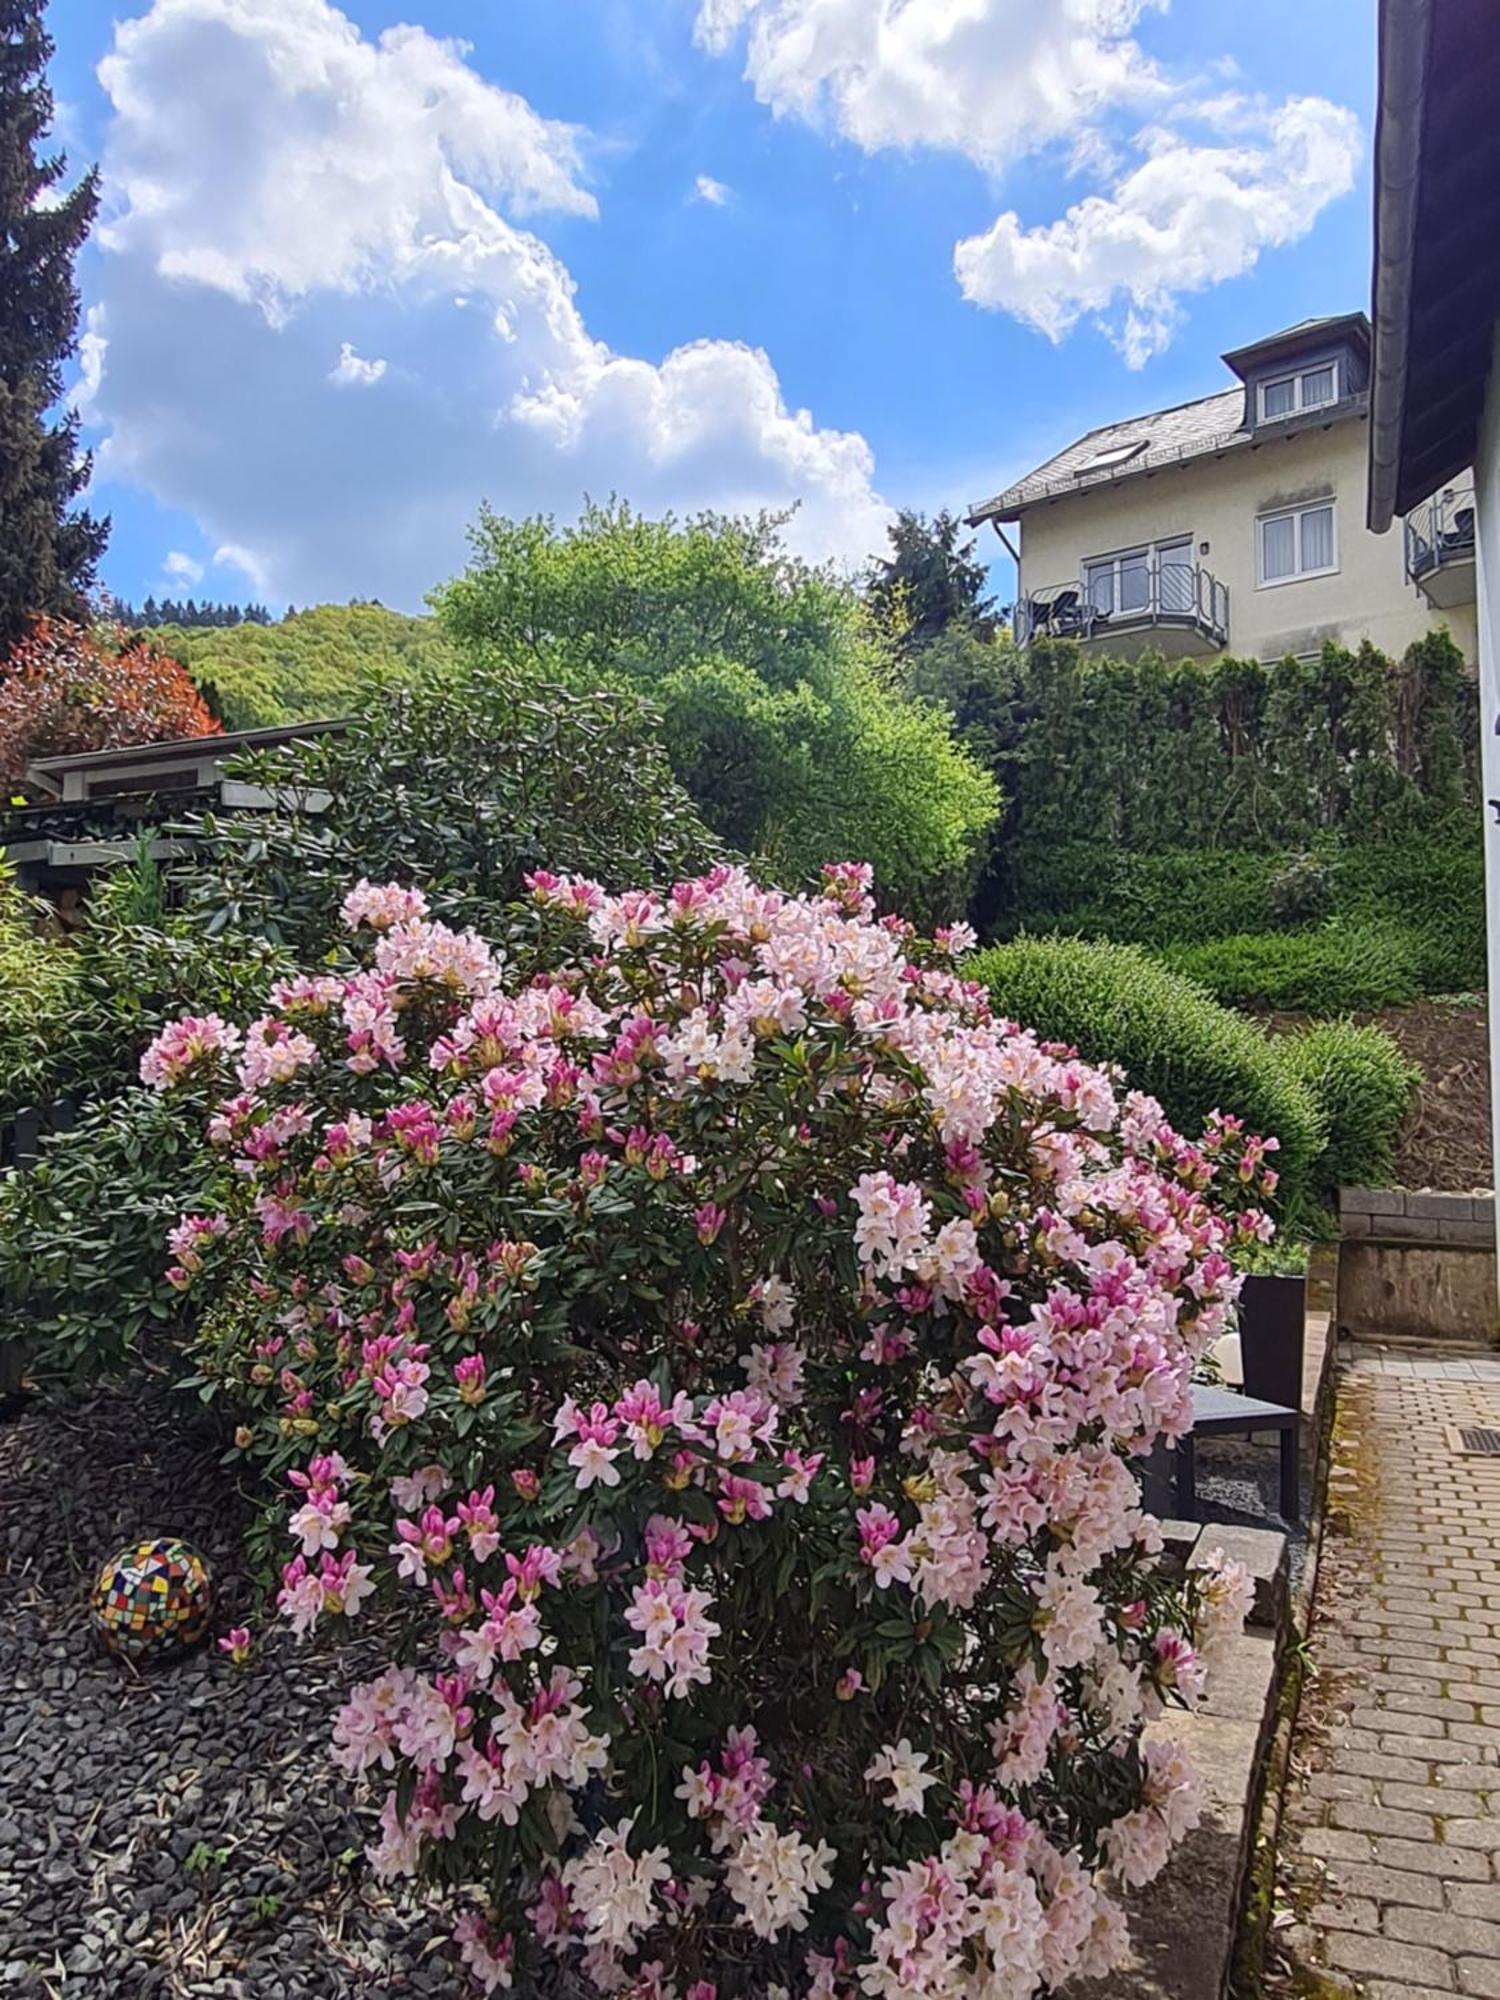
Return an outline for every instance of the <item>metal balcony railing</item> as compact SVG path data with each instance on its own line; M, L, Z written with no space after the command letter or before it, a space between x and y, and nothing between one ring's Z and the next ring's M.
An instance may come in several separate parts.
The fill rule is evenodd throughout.
M1409 514L1404 525L1406 566L1409 579L1419 585L1443 568L1475 562L1475 495L1472 487L1446 489Z
M1102 639L1113 633L1136 634L1155 625L1193 630L1217 647L1229 643L1229 588L1198 564L1164 563L1151 568L1124 572L1114 569L1088 580L1055 585L1033 592L1014 606L1013 627L1018 644L1028 645L1042 638L1063 637L1085 641Z

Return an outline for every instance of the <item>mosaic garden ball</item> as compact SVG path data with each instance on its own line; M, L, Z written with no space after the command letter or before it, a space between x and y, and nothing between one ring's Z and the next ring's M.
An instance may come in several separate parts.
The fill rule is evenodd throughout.
M168 1536L143 1540L119 1551L102 1567L90 1599L93 1627L106 1649L132 1661L157 1659L197 1643L206 1634L212 1609L212 1578L207 1559L187 1542Z

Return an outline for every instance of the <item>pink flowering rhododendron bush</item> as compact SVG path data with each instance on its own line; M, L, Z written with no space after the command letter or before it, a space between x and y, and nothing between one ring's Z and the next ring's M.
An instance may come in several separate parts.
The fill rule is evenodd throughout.
M1246 1579L1227 1565L1176 1581L1161 1568L1131 1463L1190 1420L1190 1369L1232 1306L1236 1242L1265 1235L1266 1146L1223 1119L1191 1143L1118 1079L998 1019L954 966L959 934L930 943L872 910L865 870L839 867L816 897L773 895L727 867L660 897L537 876L531 928L509 961L427 919L419 894L361 883L345 907L361 969L290 980L258 1021L184 1020L147 1052L145 1081L208 1105L229 1193L222 1212L183 1218L171 1281L204 1292L203 1381L238 1404L240 1447L268 1462L283 1493L280 1609L298 1634L367 1621L379 1595L407 1608L396 1657L339 1714L332 1753L379 1811L370 1860L382 1879L427 1873L453 1890L461 1957L487 1990L546 1990L558 1964L579 1989L653 2000L855 2000L858 1995L1023 1998L1115 1965L1125 1942L1119 1891L1151 1880L1198 1810L1181 1752L1141 1731L1165 1703L1195 1701L1214 1647L1244 1616Z

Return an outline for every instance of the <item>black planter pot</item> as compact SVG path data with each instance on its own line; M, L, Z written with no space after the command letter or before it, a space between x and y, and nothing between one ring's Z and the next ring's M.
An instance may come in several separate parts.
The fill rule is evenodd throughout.
M1304 1276L1251 1275L1245 1279L1240 1299L1239 1324L1245 1394L1292 1409L1300 1409L1303 1375L1305 1295Z

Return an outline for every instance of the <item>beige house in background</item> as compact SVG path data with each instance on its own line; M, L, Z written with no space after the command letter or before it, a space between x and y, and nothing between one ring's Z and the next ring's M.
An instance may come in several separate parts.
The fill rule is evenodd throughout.
M1261 660L1316 654L1328 639L1353 647L1367 638L1393 657L1438 625L1445 625L1470 663L1477 657L1473 481L1467 474L1412 511L1400 535L1375 536L1366 526L1371 328L1364 313L1310 321L1223 356L1237 385L1197 401L1096 429L972 512L970 523L991 522L1018 562L1017 640L1065 635L1100 653L1129 658L1150 648L1181 659L1227 654Z

